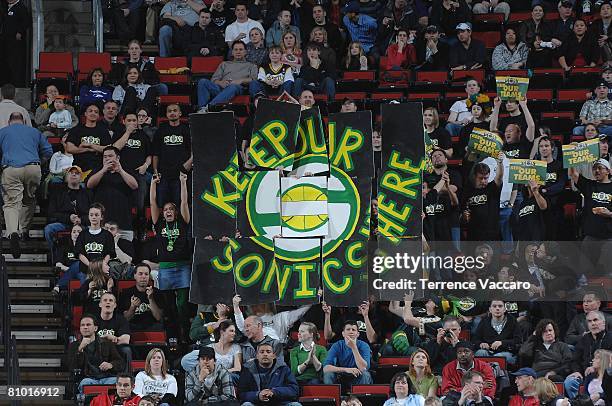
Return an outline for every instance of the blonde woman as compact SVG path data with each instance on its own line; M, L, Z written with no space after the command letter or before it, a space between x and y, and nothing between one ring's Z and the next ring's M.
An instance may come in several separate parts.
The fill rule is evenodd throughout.
M89 262L87 278L82 284L79 292L84 306L84 312L86 313L99 314L100 310L99 305L102 295L107 292L110 292L117 296L117 285L114 280L109 274L110 270L108 262L103 259L93 259Z
M438 110L434 107L428 107L423 110L423 121L426 132L433 143L434 147L443 149L447 156L448 157L452 156L453 152L451 136L445 128L440 127L439 122L440 122Z
M361 43L356 41L354 41L349 44L345 58L343 62L343 66L347 71L351 71L368 70L368 61Z
M612 351L602 349L598 349L594 353L592 364L593 372L585 377L585 383L586 391L592 401L594 406L604 406L608 403L602 398L604 397L603 380L606 370L612 367Z
M410 364L408 375L412 385L415 389L415 393L420 395L426 398L435 396L437 391L438 385L437 379L431 371L431 365L429 356L427 352L421 349L419 349L411 355Z
M294 33L290 32L286 32L281 38L281 42L280 46L282 51L282 56L280 62L291 66L295 73L299 72L302 65L302 53L299 40Z
M168 373L168 368L166 359L162 350L158 348L151 349L146 357L145 366L145 370L140 372L136 375L135 382L134 392L141 397L147 395L154 396L161 402L160 406L168 405L168 402L173 402L178 392L178 388L176 379Z
M320 47L320 56L321 60L325 62L326 66L336 68L336 52L329 45L328 40L328 36L327 32L324 27L319 26L315 26L312 30L310 34L310 42L318 44Z
M541 406L570 406L569 400L561 395L560 395L556 386L554 382L547 378L542 377L535 380L535 384L534 384L536 395L539 401Z

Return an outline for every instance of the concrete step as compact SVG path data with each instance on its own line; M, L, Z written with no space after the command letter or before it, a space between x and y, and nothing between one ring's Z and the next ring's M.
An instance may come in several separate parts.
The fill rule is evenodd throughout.
M23 291L19 292L11 291L10 294L11 302L23 301L26 302L31 302L35 301L40 302L44 302L50 304L57 302L60 296L55 295L49 290L47 291Z
M46 341L47 340L52 341L57 340L60 335L57 330L16 330L12 329L11 334L15 336L16 340L38 340L36 341L42 340Z
M59 382L68 382L70 378L70 372L44 371L33 371L21 370L20 373L21 383L23 384L26 382L31 383L30 384L34 382L44 384L44 383L51 384L56 384ZM6 380L6 371L2 370L0 373L0 380Z
M13 289L36 288L51 288L51 279L9 279L9 288Z
M45 253L49 251L46 241L42 240L28 240L26 241L21 241L20 244L22 254L27 253ZM4 253L10 252L10 241L6 239L2 239L2 249Z
M54 314L54 304L11 304L11 314Z
M11 265L7 265L7 270L10 277L24 277L28 276L35 277L46 277L51 278L56 276L55 272L53 267L48 265L29 265L25 264Z
M56 357L34 357L30 358L20 357L19 360L19 364L20 368L58 368L62 366L62 358ZM0 368L4 368L4 358L0 358Z
M20 356L25 356L29 354L64 355L66 348L64 344L46 344L34 343L36 344L28 343L29 344L17 343L17 351ZM3 349L3 346L0 346L0 349Z
M37 240L44 239L44 233L43 229L30 229L28 233L29 237ZM2 230L2 237L6 239L7 235L6 230Z
M18 327L38 327L45 326L51 328L56 328L64 326L64 319L60 317L46 317L32 316L25 314L11 318L11 325L13 328Z
M13 258L12 254L4 252L5 261L8 263L47 263L47 254L39 253L22 253L19 259Z

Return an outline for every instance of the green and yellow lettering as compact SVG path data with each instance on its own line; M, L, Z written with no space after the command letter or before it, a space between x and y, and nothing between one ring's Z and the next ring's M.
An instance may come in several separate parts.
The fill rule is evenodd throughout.
M366 261L366 256L359 254L363 254L363 250L366 244L362 241L355 241L349 245L346 250L346 259L348 264L354 268L358 268L363 265Z
M378 206L379 212L383 212L389 215L402 222L405 222L408 218L412 209L409 205L405 205L399 212L397 209L397 203L391 200L387 202L384 200L388 197L382 192L379 192L378 197Z
M264 258L258 254L250 254L238 259L235 265L234 274L236 282L242 287L249 287L256 283L262 275L264 271ZM253 267L249 275L243 275L243 269L252 264Z
M335 166L340 167L344 167L345 171L349 171L353 170L354 166L351 156L352 153L358 150L363 146L364 138L363 133L350 127L345 128L336 149L335 135L336 137L335 128L335 123L330 123L329 127L330 129L330 150L329 154L331 163Z
M331 258L323 262L323 280L326 286L333 292L337 294L342 294L348 291L348 290L352 284L352 280L351 276L347 275L344 276L340 284L336 284L329 273L333 270L338 270L342 269L342 262L335 258Z
M283 158L289 154L289 152L282 143L288 135L288 129L285 123L281 121L275 120L264 125L259 131L262 137L263 137L270 143L277 154L278 158Z
M317 292L317 287L309 287L309 272L316 272L316 268L314 264L310 263L301 263L294 266L294 270L298 272L298 276L299 280L298 289L294 289L293 295L294 299L298 299L311 298L316 296Z
M224 190L221 177L218 174L211 177L213 188L213 192L206 191L201 195L201 199L206 202L217 208L232 218L235 217L236 211L235 206L229 203L235 203L240 198L240 194L233 189L230 193L226 194Z
M383 174L380 185L385 188L390 190L401 194L409 198L414 199L417 197L418 193L417 187L420 187L420 181L419 177L415 177L408 179L404 178L397 173L393 171L388 171Z

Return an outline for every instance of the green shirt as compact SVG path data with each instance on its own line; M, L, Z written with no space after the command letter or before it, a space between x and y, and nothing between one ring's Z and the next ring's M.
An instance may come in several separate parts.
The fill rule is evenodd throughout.
M299 374L298 370L298 366L306 361L310 352L303 350L301 344L290 350L290 360L291 370L297 381L304 381L321 378L323 366L319 372L317 372L312 364L309 364L302 374ZM318 360L323 364L327 356L327 351L325 347L315 344L314 353Z
M432 387L437 391L438 383L437 378L433 375L428 377L424 377L421 381L417 382L417 378L409 374L409 377L417 394L421 395L426 398L429 396L429 392Z

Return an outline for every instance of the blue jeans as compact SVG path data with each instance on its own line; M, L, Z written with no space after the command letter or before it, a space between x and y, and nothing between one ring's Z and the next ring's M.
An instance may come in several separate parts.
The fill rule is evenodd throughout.
M251 98L254 98L256 94L260 92L264 92L267 97L268 93L266 90L266 86L264 86L264 83L256 80L249 82L249 94ZM293 81L289 81L283 83L277 93L280 94L285 90L288 94L292 94L293 87L294 83Z
M173 37L173 31L172 27L168 25L165 25L159 28L159 45L160 57L167 57L171 56Z
M601 125L599 126L598 127L599 133L601 133L605 134L609 136L612 136L612 126L610 125ZM585 134L585 126L581 125L573 128L573 135L582 136Z
M44 235L49 247L49 251L52 256L52 264L55 265L54 239L57 232L68 230L68 226L62 223L57 222L48 224L44 227Z
M583 380L580 378L569 376L565 378L564 383L563 382L565 392L567 396L570 400L575 399L578 393L579 389L580 386Z
M162 177L157 187L157 203L159 207L163 207L163 205L170 202L174 203L178 207L180 207L180 179L172 179L164 178L162 173Z
M449 132L451 136L459 136L463 128L463 126L453 123L447 123L445 127L445 129Z
M199 350L193 350L182 357L181 362L181 366L184 370L187 374L188 373L195 368L198 364L198 356Z
M451 227L451 237L454 244L455 249L459 252L461 251L461 228L459 227Z
M88 385L111 385L116 384L117 378L113 376L114 377L101 378L103 379L84 378L79 384L79 392L83 394L83 386Z
M164 83L160 83L156 85L151 86L157 91L158 95L167 95L169 90L168 91L168 86Z
M303 90L307 89L312 91L314 93L322 93L327 95L329 101L333 101L336 92L335 87L335 81L329 77L325 77L321 83L312 85L305 83L304 79L300 78L295 79L294 86L294 97L299 98Z
M158 274L158 282L160 290L170 290L186 288L190 288L191 274L191 266L188 262L187 264L178 264L178 266L171 268L160 268Z
M505 254L513 252L513 240L511 228L512 207L508 207L506 208L500 208L499 216L499 222L501 234L502 244L502 249Z
M80 272L80 261L76 261L70 265L68 270L63 274L61 278L59 278L57 285L62 290L66 290L68 287L69 281L79 279L82 285L86 281L87 277L85 273Z
M331 384L344 383L352 385L365 385L372 384L373 382L372 378L368 370L362 371L362 375L355 377L353 375L344 373L324 372L323 377L324 384Z
M231 84L224 88L222 88L208 79L200 79L197 84L198 107L201 108L210 104L214 105L229 102L234 97L242 94L243 90L241 85Z
M516 364L516 356L509 352L505 351L497 352L488 350L480 349L475 352L474 356L491 357L504 357L506 360L508 364Z

